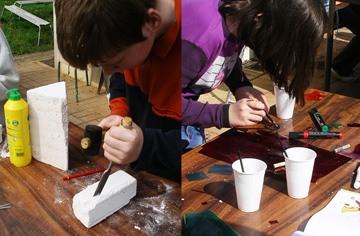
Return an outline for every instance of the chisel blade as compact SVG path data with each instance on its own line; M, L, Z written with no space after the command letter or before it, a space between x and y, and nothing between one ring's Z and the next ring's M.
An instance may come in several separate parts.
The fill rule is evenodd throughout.
M108 168L104 171L99 182L95 192L93 196L94 197L100 195L104 187L111 172L112 162L110 161Z

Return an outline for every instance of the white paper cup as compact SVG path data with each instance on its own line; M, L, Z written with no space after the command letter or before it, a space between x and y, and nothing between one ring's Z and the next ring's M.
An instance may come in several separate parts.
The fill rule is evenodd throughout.
M308 148L302 147L294 147L285 150L289 158L285 158L286 173L287 187L288 195L293 198L304 198L308 196L309 192L310 184L312 176L314 164L315 159L317 155L316 152Z
M243 162L245 173L241 170L240 160L235 161L232 165L234 176L238 208L244 212L253 212L259 209L264 180L265 171L267 167L266 163L260 160L252 158L243 158Z
M295 98L290 98L288 93L286 93L284 89L279 89L275 84L274 86L274 91L276 103L276 116L281 119L289 119L293 117L293 113L295 104Z

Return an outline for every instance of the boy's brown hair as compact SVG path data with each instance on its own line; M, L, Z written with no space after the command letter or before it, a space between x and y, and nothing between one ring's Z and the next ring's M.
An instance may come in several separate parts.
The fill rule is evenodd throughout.
M105 57L111 57L134 44L146 40L142 33L142 27L145 22L149 20L148 9L155 8L156 0L55 0L55 7L58 47L64 59L72 66L85 70L88 64L97 65Z

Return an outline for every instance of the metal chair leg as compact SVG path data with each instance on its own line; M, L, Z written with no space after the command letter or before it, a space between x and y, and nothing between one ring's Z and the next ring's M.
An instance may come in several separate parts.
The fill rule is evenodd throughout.
M86 75L86 83L88 87L89 85L88 72L87 70L85 71Z
M232 93L230 90L231 89L229 89L225 103L226 104L233 103L237 102L231 99Z
M104 80L104 84L106 92L107 95L109 92L108 88L107 81L105 74L103 74Z
M54 36L51 24L49 24L52 36L54 39Z
M103 71L102 70L101 74L98 87L97 94L100 94L101 88L105 78Z
M38 40L38 47L40 42L41 26L40 25L39 27Z
M60 82L60 67L61 63L62 62L58 61L58 82Z
M78 91L77 76L77 70L75 67L75 87L76 101L78 104Z

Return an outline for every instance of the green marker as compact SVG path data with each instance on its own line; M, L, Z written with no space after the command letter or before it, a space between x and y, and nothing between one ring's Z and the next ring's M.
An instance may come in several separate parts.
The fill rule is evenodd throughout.
M316 127L319 131L326 132L329 130L329 126L326 125L317 109L315 108L313 108L309 113L313 121L316 126Z

